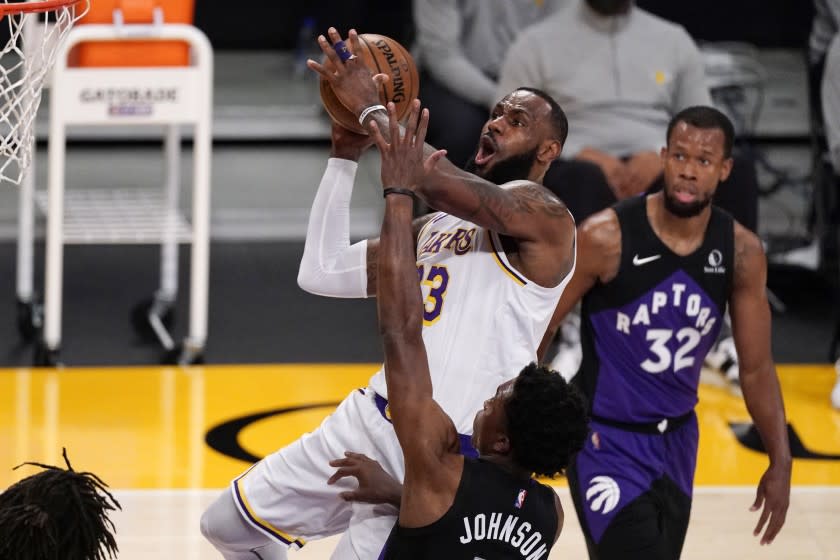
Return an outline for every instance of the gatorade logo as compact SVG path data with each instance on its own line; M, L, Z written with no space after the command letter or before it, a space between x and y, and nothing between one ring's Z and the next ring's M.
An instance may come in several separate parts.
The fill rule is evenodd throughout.
M620 490L618 485L614 479L606 476L595 476L590 482L585 497L590 506L591 511L598 512L605 515L615 509L618 504L620 497Z

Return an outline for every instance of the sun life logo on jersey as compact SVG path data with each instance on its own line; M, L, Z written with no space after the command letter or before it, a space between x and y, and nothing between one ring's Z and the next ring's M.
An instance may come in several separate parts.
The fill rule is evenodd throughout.
M709 253L707 261L708 265L704 267L704 273L725 274L726 268L722 266L723 260L723 256L720 250L714 249Z
M591 480L585 496L587 502L590 502L590 509L595 512L599 512L605 515L615 509L618 504L620 497L620 488L615 480L606 476L595 476Z

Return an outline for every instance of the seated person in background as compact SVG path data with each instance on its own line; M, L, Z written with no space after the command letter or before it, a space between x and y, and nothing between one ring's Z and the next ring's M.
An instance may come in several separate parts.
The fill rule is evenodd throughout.
M420 98L435 116L429 124L428 140L430 144L448 150L447 158L462 169L475 148L475 140L487 119L489 109L496 101L496 79L508 47L523 28L543 19L568 0L414 0L413 9L416 32L416 44L413 50L420 73Z
M509 50L500 74L497 91L510 90L512 85L537 87L552 95L568 114L571 134L563 150L564 158L554 165L546 177L546 185L567 203L578 222L618 200L662 188L662 172L658 152L664 130L670 118L685 107L711 104L699 48L683 28L636 7L631 0L571 0L569 4L546 20L521 33ZM714 201L752 231L756 230L757 190L754 167L747 161L739 174L737 161L728 189L725 183ZM602 173L600 182L597 175L587 174L588 184L584 185L569 179L581 175L587 164L595 164Z
M108 516L109 511L121 509L120 505L106 489L106 485L93 473L73 471L64 449L63 454L67 469L36 463L23 463L46 469L14 484L0 494L0 558L20 560L103 560L116 557L118 550L114 536L115 528Z
M570 125L570 134L563 150L563 159L556 160L545 175L544 184L566 203L578 223L619 200L663 189L662 163L658 152L669 120L686 106L711 105L699 49L684 28L636 7L632 0L571 0L569 4L544 21L522 32L509 49L499 78L498 91L507 91L513 86L528 86L543 89L565 109ZM731 174L716 192L714 203L732 214L737 221L755 233L757 226L758 186L753 162L736 156ZM710 354L710 365L720 370L733 385L737 384L737 360L730 334L724 331L718 348ZM576 344L568 349L574 354L571 370L580 353Z
M579 391L570 387L559 374L531 363L512 379L502 383L475 416L472 440L479 458L464 457L455 424L433 398L432 383L423 335L424 308L416 262L416 247L412 225L414 192L422 175L436 164L443 151L424 157L424 142L428 111L417 121L419 106L414 106L404 133L395 133L398 125L392 105L390 112L390 143L381 136L375 122L370 124L382 158L381 177L386 202L379 243L377 309L384 350L384 367L389 399L390 417L405 460L405 478L398 520L391 532L380 558L401 560L447 558L520 558L547 555L563 526L563 510L555 490L532 479L533 473L550 476L562 471L582 445L587 434L586 405ZM522 539L504 538L512 532Z

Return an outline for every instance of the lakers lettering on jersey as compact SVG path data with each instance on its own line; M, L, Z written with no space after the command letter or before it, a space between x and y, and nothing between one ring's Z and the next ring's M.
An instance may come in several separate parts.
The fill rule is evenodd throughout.
M426 241L418 250L418 257L427 254L434 254L438 253L443 249L452 251L457 255L463 255L470 251L473 247L473 242L477 228L474 227L468 230L464 228L458 228L454 231L439 232L435 231L431 233Z

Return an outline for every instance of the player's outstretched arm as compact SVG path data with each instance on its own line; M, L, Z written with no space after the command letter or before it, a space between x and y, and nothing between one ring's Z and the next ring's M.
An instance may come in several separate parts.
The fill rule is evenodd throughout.
M573 276L563 292L537 352L538 360L542 362L549 346L566 316L592 287L598 280L605 281L613 278L618 271L621 254L621 232L617 216L612 209L606 209L588 218L577 228L577 258Z
M388 143L374 126L374 136L381 153L381 170L385 201L385 207L379 243L377 295L379 324L384 346L386 379L390 406L398 436L407 447L415 444L418 424L428 419L418 417L408 418L409 415L430 413L434 416L446 416L437 406L437 413L429 410L432 399L432 388L426 352L422 337L422 321L423 307L416 265L416 246L411 226L413 207L413 190L418 167L422 167L426 159L419 145L425 135L429 112L425 109L421 119L419 107L413 106L405 135L394 134L395 141ZM390 126L397 126L395 116ZM434 159L427 164L434 165ZM442 157L440 152L435 159Z
M410 226L412 210L412 198L403 194L386 195L386 203L379 243L377 305L380 332L384 346L386 379L388 388L389 403L398 437L405 436L406 444L411 444L410 423L421 421L416 417L410 422L404 422L406 413L415 412L419 404L432 399L432 388L426 352L422 337L422 297L416 267L416 250ZM403 432L403 425L408 431Z
M751 509L762 511L754 532L756 536L762 533L761 544L770 544L784 524L789 503L791 468L791 456L783 401L771 351L771 316L766 294L766 259L760 240L739 224L735 225L735 267L732 291L729 304L735 343L739 359L740 380L745 402L770 458L770 465L762 477L757 490L756 499Z
M403 137L397 132L389 144L373 126L373 132L382 157L382 177L386 202L380 238L379 270L377 299L378 316L385 357L385 373L392 419L405 459L405 486L407 490L403 497L399 522L410 527L425 525L439 518L450 506L460 480L463 458L459 453L459 441L454 424L434 400L427 356L421 333L423 308L416 264L416 249L411 227L413 195L411 190L418 166L433 165L444 153L438 153L427 160L423 155L422 144L428 121L428 110L420 118L419 107L414 106ZM396 118L389 125L397 128Z

